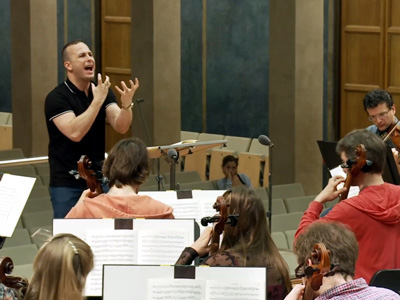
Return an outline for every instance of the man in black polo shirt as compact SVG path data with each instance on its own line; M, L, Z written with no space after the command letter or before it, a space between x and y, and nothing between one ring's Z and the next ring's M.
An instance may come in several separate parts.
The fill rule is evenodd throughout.
M92 162L95 168L100 169L105 154L105 123L106 119L117 132L124 133L128 130L132 121L132 99L139 86L138 78L129 81L129 87L121 81L121 88L114 86L120 95L121 107L119 107L114 93L109 88L111 84L107 75L103 81L101 74L97 74L97 85L92 81L95 76L95 61L92 53L88 46L82 41L76 40L65 45L62 51L62 55L67 75L67 80L59 85L47 95L45 102L45 110L47 127L49 135L49 145L48 152L50 168L50 191L54 214L54 218L63 218L75 204L86 187L86 183L83 179L77 180L68 172L77 169L77 163L82 155L87 155Z

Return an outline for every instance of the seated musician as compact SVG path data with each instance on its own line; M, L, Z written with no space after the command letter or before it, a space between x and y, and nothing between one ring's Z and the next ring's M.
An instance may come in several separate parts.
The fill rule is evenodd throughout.
M349 174L349 168L362 162L356 158L356 148L360 145L364 145L366 152L366 160L360 172L351 176L351 185L360 187L359 195L341 201L333 207L330 213L320 219L323 203L334 200L341 194L347 191L346 187L338 189L338 185L346 181L342 176L335 176L331 178L326 186L309 205L301 220L295 239L311 224L319 219L327 221L335 221L347 224L356 236L360 249L355 271L355 278L363 277L368 283L375 272L382 269L391 269L400 268L400 187L383 181L382 175L386 157L386 145L379 136L367 130L353 130L338 142L336 150L346 165L344 171Z
M322 284L317 291L313 291L309 285L296 285L285 300L291 300L308 299L308 295L303 289L310 289L312 295L309 299L315 299L319 300L326 299L368 299L372 300L383 299L400 299L399 295L388 289L369 286L364 278L354 279L356 264L358 253L358 246L356 236L346 225L335 222L316 222L308 227L306 231L299 235L294 246L294 251L297 255L298 264L300 264L299 273L304 273L304 266L310 265L311 253L317 243L323 243L328 251L330 251L331 274L326 274L327 276L322 277ZM375 262L371 259L367 264L372 264ZM307 297L303 298L304 293Z
M1 283L0 284L0 300L16 300L21 299L23 298L18 296L18 291L5 285Z
M396 109L391 94L385 90L375 89L366 94L363 100L364 109L368 116L368 118L373 124L367 127L368 130L380 136L392 149L394 157L399 173L400 173L400 167L399 165L400 161L398 152L400 149L400 126L397 124L398 120L396 116Z
M267 267L267 285L268 299L283 299L291 288L291 284L289 279L288 268L286 263L280 254L269 233L265 211L262 202L253 189L244 186L240 186L226 192L222 195L229 204L228 213L232 215L238 214L237 225L233 227L226 223L220 249L206 258L201 263L205 265L216 266L238 266ZM212 227L206 227L197 241L190 247L185 248L180 257L176 263L178 265L189 265L198 256L204 256L208 254L211 248L210 242L212 237Z
M79 238L71 234L60 234L55 236L41 247L34 261L33 270L34 272L31 281L28 286L24 300L52 300L67 299L84 300L83 291L88 273L91 271L94 265L94 257L90 246Z
M87 197L91 190L86 190L82 195L76 205L71 209L65 218L170 218L174 218L172 208L146 195L138 195L139 187L147 180L149 173L149 159L146 146L139 138L128 138L119 141L111 150L103 166L103 173L109 180L109 184L110 189L107 194L100 194L93 198Z

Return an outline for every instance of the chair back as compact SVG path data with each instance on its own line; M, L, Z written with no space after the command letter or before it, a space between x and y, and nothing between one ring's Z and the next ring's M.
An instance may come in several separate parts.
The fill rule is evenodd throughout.
M386 269L384 270L380 270L375 273L371 279L369 285L372 286L381 287L389 289L399 294L400 294L400 269Z

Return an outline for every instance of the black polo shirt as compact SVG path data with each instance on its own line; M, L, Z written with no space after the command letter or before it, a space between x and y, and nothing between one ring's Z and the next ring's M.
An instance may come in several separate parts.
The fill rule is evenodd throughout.
M63 114L70 112L74 112L76 116L82 114L89 106L94 98L90 87L88 97L85 92L81 91L68 80L60 84L48 94L45 100L45 109L46 121L49 137L49 142L48 151L50 170L50 186L55 187L69 187L86 188L86 182L82 179L78 180L68 172L72 170L77 170L77 163L82 155L87 155L93 163L95 169L100 169L104 159L105 147L105 131L106 109L109 105L117 104L115 94L110 90L92 126L88 132L80 142L74 142L61 133L55 125L53 119Z

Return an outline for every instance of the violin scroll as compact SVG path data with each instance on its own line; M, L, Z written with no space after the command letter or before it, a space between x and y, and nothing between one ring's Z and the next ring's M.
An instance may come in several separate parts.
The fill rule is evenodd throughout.
M0 282L6 286L10 288L12 288L18 290L22 288L26 288L27 286L27 282L25 279L8 275L9 274L11 274L14 268L13 262L11 258L9 257L1 257L0 260Z

